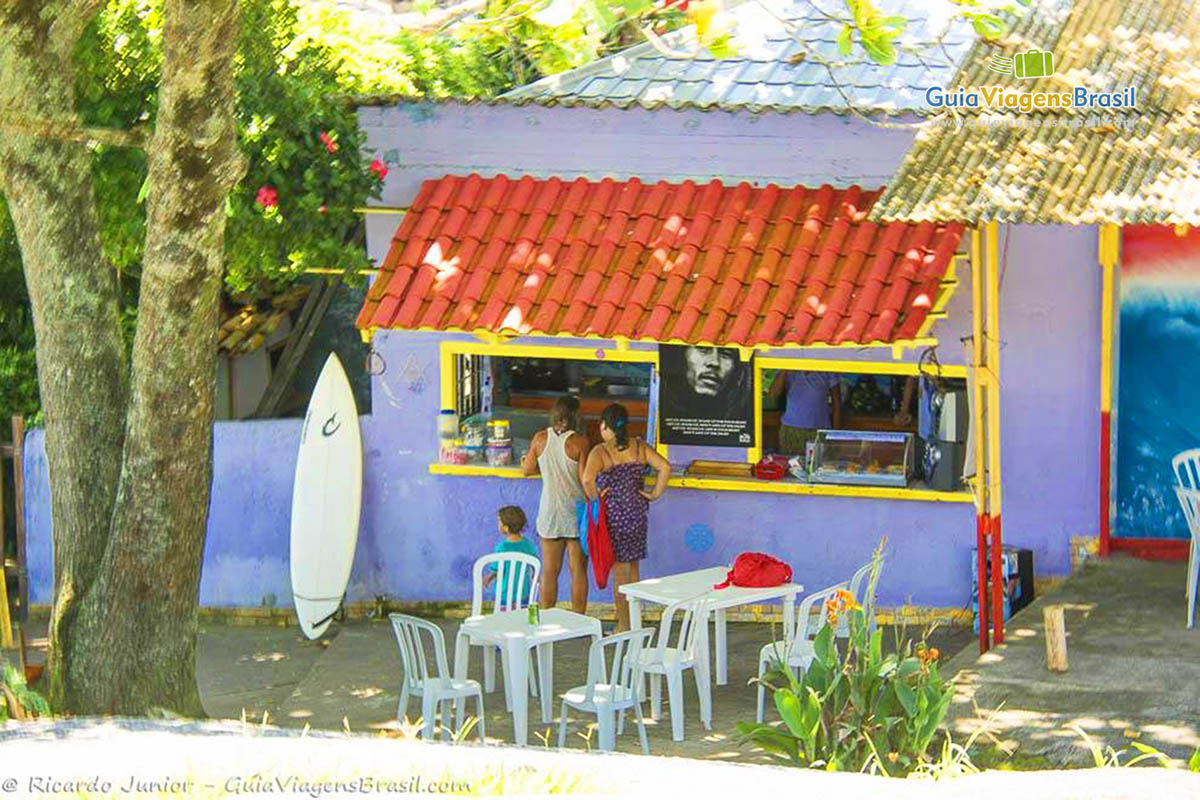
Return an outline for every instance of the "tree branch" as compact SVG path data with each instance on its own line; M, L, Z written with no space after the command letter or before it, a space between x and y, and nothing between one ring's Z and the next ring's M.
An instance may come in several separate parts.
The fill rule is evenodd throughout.
M98 128L82 126L73 121L39 118L11 113L0 118L0 130L14 134L90 144L103 144L118 147L145 149L149 136L149 130L141 127L127 130L111 128Z

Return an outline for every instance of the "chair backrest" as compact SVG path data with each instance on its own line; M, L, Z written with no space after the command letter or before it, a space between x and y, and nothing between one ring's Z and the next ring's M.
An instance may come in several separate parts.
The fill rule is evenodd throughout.
M393 613L389 615L399 647L404 674L403 679L410 689L418 688L427 678L448 677L449 673L444 637L441 629L429 621L408 615ZM423 632L432 640L436 669L436 674L430 670L422 639Z
M637 698L640 687L641 654L654 635L651 628L642 628L605 637L592 643L590 648L586 694L586 702L593 702L595 685L607 684L615 691L621 689L620 696L627 699ZM608 650L612 652L611 659L607 654Z
M1182 507L1187 524L1193 540L1200 542L1200 489L1175 487L1176 494Z
M865 564L856 571L849 583L849 590L859 604L871 615L873 612L878 584L872 585L870 581L870 575L873 564L873 559ZM885 561L881 556L880 563L880 575Z
M1178 453L1172 460L1172 466L1175 473L1178 485L1186 489L1200 489L1200 448L1195 448Z
M490 613L520 609L536 600L541 566L539 559L523 553L510 552L489 554L476 559L473 569L472 617L483 614L484 597L483 578L485 569L492 565L496 570L497 575L493 597L494 602ZM499 595L504 588L504 597Z
M700 598L672 603L665 608L661 619L656 647L658 654L658 660L662 661L667 647L673 647L680 651L681 658L690 660L696 657L700 633L707 615L707 602ZM676 616L680 621L673 641L672 632Z
M848 590L849 582L842 582L806 596L802 600L796 612L795 627L791 639L791 652L798 655L805 644L815 638L825 620L825 602L836 595L839 590ZM814 610L817 615L814 619Z

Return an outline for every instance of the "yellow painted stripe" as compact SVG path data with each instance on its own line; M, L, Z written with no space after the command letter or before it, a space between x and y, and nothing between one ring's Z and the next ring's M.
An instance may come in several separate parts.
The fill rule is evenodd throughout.
M922 501L968 503L973 502L973 495L969 491L957 492L945 492L923 489L908 489L884 487L827 485L823 484L807 484L789 481L762 481L754 479L693 477L677 475L669 479L668 485L675 488L721 491L754 492L758 493L910 500ZM524 478L518 467L492 467L484 465L458 465L435 463L428 466L430 474L484 477L511 478Z

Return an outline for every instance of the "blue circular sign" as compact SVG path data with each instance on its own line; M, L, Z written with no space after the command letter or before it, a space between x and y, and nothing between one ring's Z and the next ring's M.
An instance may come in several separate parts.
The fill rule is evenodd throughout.
M714 540L714 534L712 529L709 525L701 523L696 523L689 526L684 534L685 544L693 553L701 553L708 550L712 547Z

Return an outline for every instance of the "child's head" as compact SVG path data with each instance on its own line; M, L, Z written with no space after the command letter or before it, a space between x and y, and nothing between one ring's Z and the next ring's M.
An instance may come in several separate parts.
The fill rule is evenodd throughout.
M498 512L498 518L499 528L502 533L514 536L520 536L527 523L527 519L525 514L520 507L510 505L501 508Z

